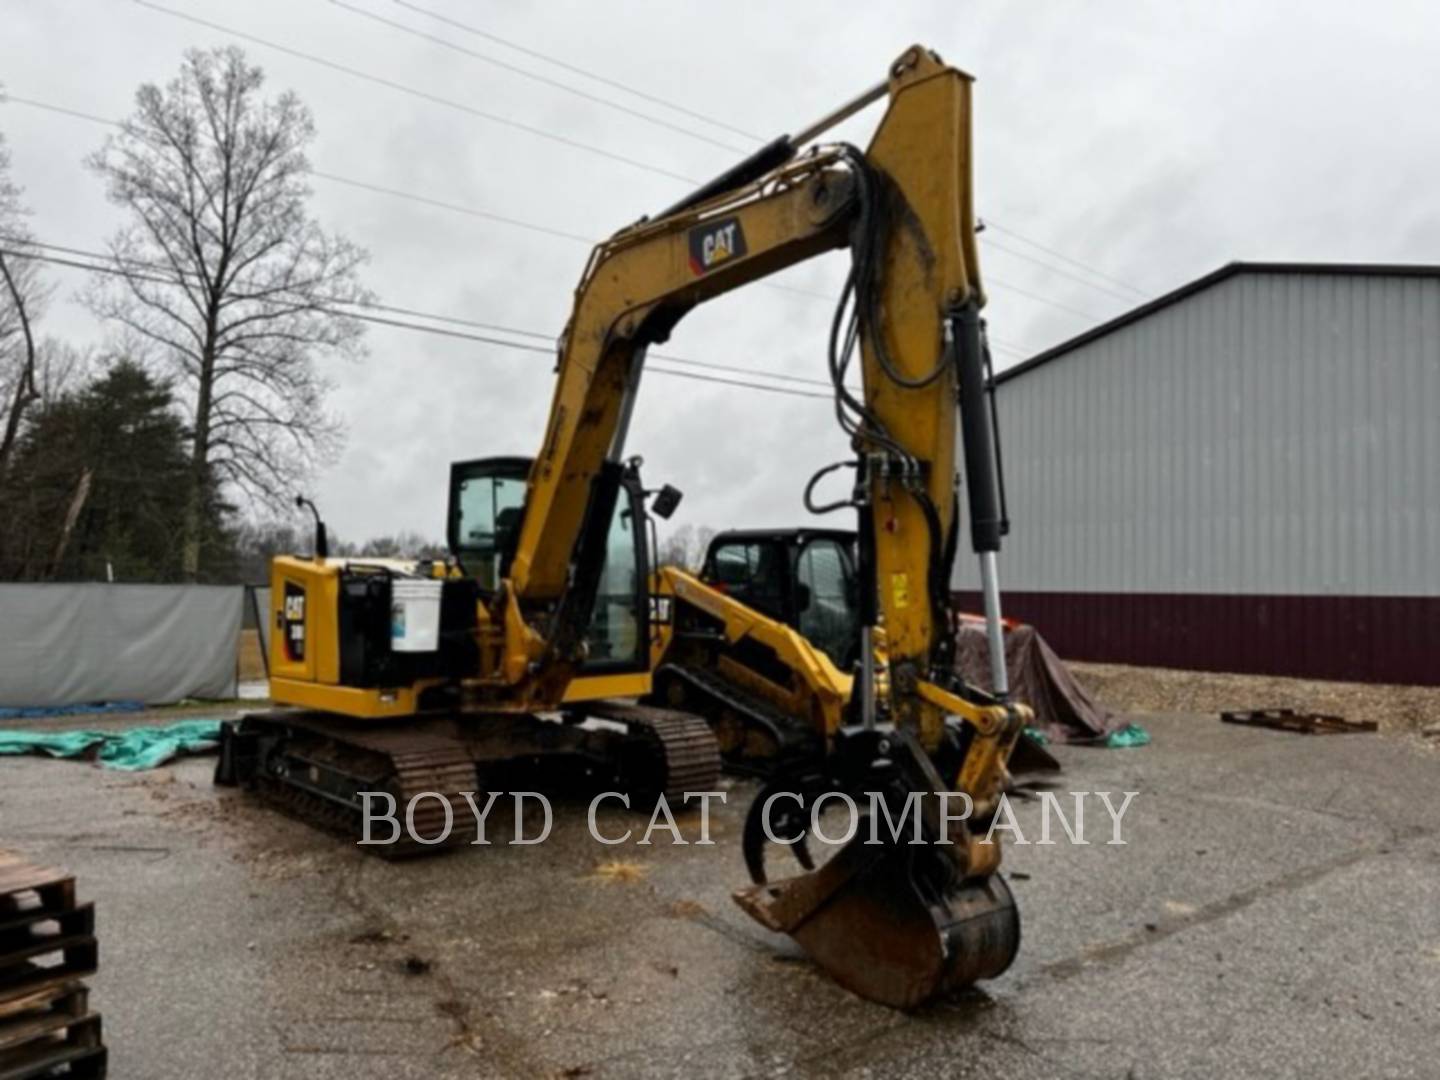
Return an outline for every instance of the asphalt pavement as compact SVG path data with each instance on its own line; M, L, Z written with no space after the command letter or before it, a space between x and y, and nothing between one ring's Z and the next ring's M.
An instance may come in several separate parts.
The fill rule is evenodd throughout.
M83 763L0 758L0 845L76 872L82 896L97 901L102 960L91 1003L103 1013L114 1078L359 1078L719 1076L1127 1077L1429 1077L1440 1071L1440 753L1389 733L1311 737L1237 728L1208 717L1142 717L1155 741L1141 750L1058 748L1064 792L1135 792L1118 847L1099 801L1086 798L1086 846L1008 843L1003 866L1021 908L1025 935L1015 965L999 979L910 1015L858 1001L816 972L794 946L751 923L728 896L744 880L738 833L754 784L734 781L712 817L713 846L597 845L587 833L585 802L556 803L553 835L544 845L483 847L419 862L388 864L209 783L210 758L139 774L108 773ZM1029 841L1039 839L1040 802L1016 802L1016 821ZM646 821L610 807L598 822L614 835ZM693 841L699 821L692 813L680 825Z

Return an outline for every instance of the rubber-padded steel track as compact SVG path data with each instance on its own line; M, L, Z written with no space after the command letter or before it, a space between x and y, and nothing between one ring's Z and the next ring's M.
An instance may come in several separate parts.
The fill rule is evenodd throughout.
M590 715L625 724L630 737L632 752L621 767L638 794L654 796L663 793L668 804L681 804L686 791L713 790L719 777L721 764L718 746L709 724L701 716L673 710L613 701L586 703L585 712Z
M382 724L366 724L318 713L282 711L251 715L223 727L218 782L250 785L271 803L295 817L358 842L364 839L365 793L378 792L393 797L370 802L372 814L393 815L403 828L392 843L395 826L385 820L374 820L367 850L390 859L429 854L474 841L477 824L463 793L480 789L477 767L555 763L554 777L565 775L561 761L586 762L588 774L628 791L637 810L663 793L670 804L683 805L685 791L714 791L720 770L719 750L709 725L700 716L617 701L586 702L580 713L622 725L625 731L595 730L534 717L414 717Z
M746 753L744 739L739 749L724 754L725 767L735 772L757 775L768 775L784 765L818 755L821 751L820 739L810 728L756 695L747 692L710 670L679 664L667 664L656 672L657 685L665 678L676 679L683 683L697 710L706 716L712 727L720 725L724 709L733 712L746 727L760 733L764 740L775 747L773 754L762 756Z
M385 858L406 858L468 843L475 838L475 822L462 793L476 791L476 771L466 746L460 740L406 726L355 728L312 714L262 714L245 717L239 729L242 735L257 737L262 748L252 779L255 789L268 801L298 819L358 841L363 840L362 792L384 792L395 798L394 814L404 827L395 842L366 845L367 849ZM393 830L383 821L376 821L371 838L385 841ZM447 805L452 825L446 835ZM412 805L411 799L429 792Z

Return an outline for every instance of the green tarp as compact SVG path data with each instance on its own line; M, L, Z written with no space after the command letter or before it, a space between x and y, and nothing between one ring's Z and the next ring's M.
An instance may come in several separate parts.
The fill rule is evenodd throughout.
M1124 727L1114 730L1098 739L1090 741L1092 745L1099 745L1109 748L1126 748L1141 747L1149 744L1151 740L1150 733L1136 723L1127 723ZM1041 746L1045 746L1051 741L1048 734L1040 728L1027 727L1023 730L1025 735Z
M1109 734L1104 741L1105 746L1111 748L1122 748L1141 747L1149 744L1151 740L1149 733L1139 725L1134 723L1129 723L1124 727Z
M41 753L64 758L91 757L107 768L133 771L154 768L181 754L207 752L218 745L220 721L207 719L191 719L160 727L142 727L119 731L0 731L0 754L26 754Z

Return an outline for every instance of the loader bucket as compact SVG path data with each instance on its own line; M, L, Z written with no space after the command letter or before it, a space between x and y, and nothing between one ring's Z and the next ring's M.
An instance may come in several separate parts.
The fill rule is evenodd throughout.
M999 875L951 882L951 847L929 845L865 844L869 824L863 820L857 835L829 861L813 872L741 889L733 895L743 910L772 931L788 934L838 983L863 998L900 1009L914 1008L940 995L1001 974L1011 964L1019 945L1019 915L1010 891Z

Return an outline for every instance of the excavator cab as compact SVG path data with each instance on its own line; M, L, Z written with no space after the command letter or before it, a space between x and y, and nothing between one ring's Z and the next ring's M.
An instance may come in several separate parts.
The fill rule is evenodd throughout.
M618 472L618 491L601 546L604 558L596 578L594 600L584 634L586 656L578 671L578 685L565 695L571 702L590 696L586 676L648 673L650 604L647 493L641 480L639 459L631 459ZM493 594L509 574L523 519L531 459L518 455L454 462L451 467L447 520L447 544L465 576L476 582L482 594ZM635 684L634 692L645 693L649 685Z
M476 581L482 591L493 594L503 579L513 556L523 511L530 460L516 456L480 459L453 463L451 469L447 519L447 542L449 549L467 576Z

